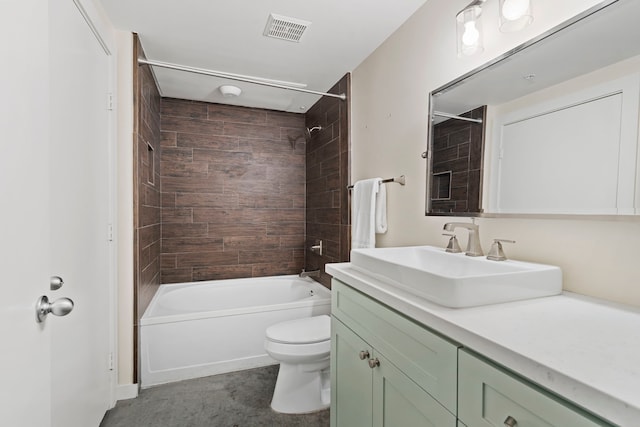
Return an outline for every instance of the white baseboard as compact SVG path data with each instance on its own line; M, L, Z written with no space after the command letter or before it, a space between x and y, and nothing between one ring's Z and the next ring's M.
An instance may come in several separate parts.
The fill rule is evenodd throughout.
M123 400L132 399L138 397L138 384L126 384L124 385L118 385L116 388L116 401Z

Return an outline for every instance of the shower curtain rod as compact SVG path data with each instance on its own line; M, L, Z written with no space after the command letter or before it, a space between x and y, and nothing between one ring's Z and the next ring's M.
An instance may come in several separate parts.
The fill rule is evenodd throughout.
M434 116L438 116L443 117L455 119L472 122L477 123L483 123L482 119L476 119L464 117L456 115L443 112L435 111L433 113Z
M211 76L260 85L277 88L330 97L346 100L346 96L344 93L340 94L335 94L288 86L245 77L237 75L229 74L207 69L192 67L158 61L149 60L142 58L138 58L138 64L143 64L181 71Z

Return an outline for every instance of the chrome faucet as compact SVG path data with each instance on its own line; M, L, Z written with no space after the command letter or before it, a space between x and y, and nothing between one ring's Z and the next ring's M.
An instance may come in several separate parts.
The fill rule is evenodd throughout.
M305 271L304 268L300 274L299 272L299 276L300 278L311 277L320 277L320 270Z
M479 237L479 227L477 224L473 223L449 222L451 223L445 223L443 229L450 232L455 230L457 228L464 228L468 230L468 239L467 246L465 252L466 256L480 256L484 255L480 242Z

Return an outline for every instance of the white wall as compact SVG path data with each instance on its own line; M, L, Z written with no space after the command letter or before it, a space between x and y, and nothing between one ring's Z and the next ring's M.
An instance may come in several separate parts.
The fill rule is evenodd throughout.
M497 0L488 0L483 7L485 51L479 55L462 59L456 58L455 15L469 0L429 0L422 8L354 71L352 77L352 181L375 176L385 177L407 175L407 185L403 187L393 184L388 185L388 209L389 231L378 239L378 246L386 247L419 244L446 245L446 238L441 236L442 225L451 218L424 216L426 163L419 155L426 150L428 93L432 90L600 2L595 0L533 0L535 19L532 25L519 33L503 34L497 30ZM518 243L504 247L510 258L555 264L563 268L565 290L640 306L640 269L637 265L635 244L640 240L640 220L612 218L607 220L565 219L479 219L483 248L487 251L493 238L515 239Z

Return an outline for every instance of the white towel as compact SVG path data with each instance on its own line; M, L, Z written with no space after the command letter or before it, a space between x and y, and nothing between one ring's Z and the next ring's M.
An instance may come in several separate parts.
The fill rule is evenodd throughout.
M386 199L386 186L383 184L379 184L379 190L375 198L375 234L382 234L386 233L387 229L387 222Z
M371 248L375 247L375 232L383 233L386 232L387 225L386 220L386 192L384 186L380 186L381 178L374 178L355 182L352 192L352 249L363 248Z

